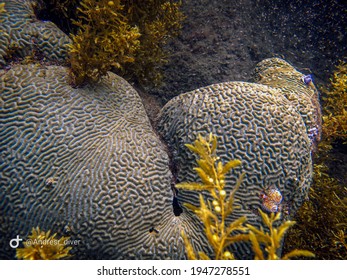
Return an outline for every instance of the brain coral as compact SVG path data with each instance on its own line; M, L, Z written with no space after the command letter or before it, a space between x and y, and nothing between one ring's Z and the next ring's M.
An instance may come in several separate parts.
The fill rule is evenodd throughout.
M279 62L286 66L286 75L275 75L267 80L268 85L242 82L230 82L213 85L182 94L168 102L162 110L158 123L158 131L168 144L177 172L177 182L188 181L197 181L198 177L193 169L195 165L195 158L183 144L194 142L198 134L207 135L211 132L218 136L220 144L217 153L225 163L233 158L242 160L242 166L234 170L233 175L228 178L229 191L235 183L241 173L245 171L245 177L239 190L236 194L236 209L230 220L246 215L250 223L257 226L261 225L261 220L257 214L257 209L262 207L261 193L267 188L277 188L283 195L283 210L292 214L296 211L306 197L311 182L312 174L311 146L313 141L309 138L307 126L316 124L314 117L314 108L310 99L306 98L311 90L301 79L302 75L286 62L276 59L270 59L260 63L256 69L256 77L265 77L261 81L265 83L266 74ZM180 190L178 196L179 201L198 205L198 193ZM245 244L238 248L236 256L240 258L247 258L251 256L250 250ZM279 84L283 85L284 89L279 89Z
M304 75L296 70L288 63L282 59L276 58L262 60L255 68L253 75L254 82L271 86L271 87L275 88L295 106L305 122L307 132L312 141L313 145L317 144L321 137L321 107L319 101L319 94L312 82L306 84L303 80Z
M135 90L124 80L111 73L100 84L80 89L73 89L67 82L67 68L57 66L17 65L8 71L0 70L0 88L1 92L0 107L0 179L1 183L0 196L0 227L1 258L14 258L15 252L9 245L9 240L18 235L25 238L33 226L70 236L72 240L80 240L79 246L73 246L72 254L77 258L142 259L184 258L184 250L179 230L183 227L189 232L194 231L195 223L187 214L175 217L172 204L173 194L171 188L172 175L169 169L169 159L163 146L154 132L150 124L141 101Z
M16 251L9 246L9 241L18 235L24 239L34 227L63 234L79 242L71 251L75 258L86 259L177 259L184 258L184 245L179 233L183 228L197 251L211 252L199 222L195 216L185 210L179 216L173 205L174 199L172 189L173 179L168 154L150 124L140 99L135 90L121 78L111 73L96 85L74 90L67 82L68 70L60 66L42 66L37 65L17 65L0 71L0 241L1 247L0 258L14 258ZM195 160L183 144L193 142L198 134L215 133L219 138L218 153L225 162L236 157L244 163L227 180L229 191L242 171L246 176L236 196L236 210L229 220L245 215L251 224L259 226L261 220L256 211L262 204L261 193L266 189L278 189L283 197L283 209L292 215L306 197L312 175L311 152L320 135L320 111L317 92L312 83L302 81L302 74L281 59L267 59L257 65L253 76L255 83L233 82L213 85L180 95L169 102L163 109L159 118L158 131L169 146L178 181L196 181L197 177L193 169ZM52 23L36 21L31 0L5 0L5 12L0 13L0 65L6 65L6 58L12 53L22 57L38 52L49 60L60 61L65 60L68 37ZM197 192L179 191L178 201L198 204ZM252 258L251 250L246 243L234 247L237 258Z
M6 64L5 59L13 54L23 58L27 56L37 55L41 55L48 60L58 61L62 62L66 59L67 51L67 44L71 43L67 35L57 28L57 26L51 22L40 21L36 19L33 9L33 5L37 5L36 1L22 0L5 0L4 12L0 13L0 66Z

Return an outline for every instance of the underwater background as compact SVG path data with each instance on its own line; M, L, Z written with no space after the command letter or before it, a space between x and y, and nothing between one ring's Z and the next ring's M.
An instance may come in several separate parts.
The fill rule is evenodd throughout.
M325 106L340 102L346 111L346 97L339 99L341 95L328 95L332 90L333 73L340 64L340 81L342 94L346 95L346 73L347 37L347 1L299 1L241 0L237 1L217 0L186 0L179 5L180 15L174 8L170 24L163 23L162 35L156 37L147 29L149 39L140 43L144 45L143 49L137 46L141 33L146 32L145 26L130 30L122 25L126 20L111 23L118 26L117 32L126 32L124 38L140 49L139 54L129 46L115 56L119 61L113 64L111 69L101 69L97 75L91 78L97 80L110 70L123 77L136 89L142 100L134 102L134 111L139 108L140 113L134 123L141 125L140 118L147 118L140 110L143 104L152 127L157 127L160 111L166 103L180 94L213 84L232 81L250 81L253 70L260 61L273 57L280 58L295 66L296 70L305 75L312 75L313 82L320 93L320 97L323 113L328 115L334 110L325 110ZM313 154L313 161L316 165L313 172L313 183L307 199L302 206L292 218L297 222L288 232L283 247L283 254L297 248L312 251L317 259L347 259L346 233L347 159L346 144L347 128L338 135L323 129L323 142ZM76 36L74 41L78 42L78 29L86 28L75 22L80 20L76 9L81 1L35 1L35 16L42 21L51 21L66 34ZM12 53L5 53L2 69L7 71L16 64L23 63L22 59L31 55L27 53L22 58L20 53L11 45ZM78 64L84 59L94 63L91 55L85 51L86 57L76 57L70 63L77 65L72 72L72 83L87 83L84 76L79 78L76 73L80 73L86 69ZM6 186L1 204L2 236L7 234L5 212L8 216L10 203L4 197L6 192L11 192L11 186ZM108 258L117 253L108 251L106 255L102 256L102 249L94 254L89 253L96 247L97 240L93 240L94 244L78 258ZM89 35L97 46L96 36L113 29L111 25L97 29L101 19L93 22ZM152 153L162 154L165 148L155 148L148 158L165 166L169 160L165 155L156 160ZM157 1L143 1L141 7L141 0L139 6L149 17L157 17L150 8ZM171 185L169 175L162 168L160 183ZM182 258L182 252L173 255L162 253L152 252L148 255L178 258ZM157 140L151 133L145 143L150 151ZM135 255L127 254L125 258L146 258L146 252ZM172 204L171 200L167 199L159 206L152 206L164 209ZM64 228L59 234L73 236L73 230ZM47 178L39 180L49 187L55 184L53 177L51 182L47 182ZM34 54L28 64L39 60L42 56ZM123 1L128 9L138 1ZM1 177L8 172L8 168L1 164ZM88 221L83 221L80 231L90 226ZM176 252L176 247L180 247L182 242L176 242L171 251ZM131 142L124 134L118 141ZM110 6L117 5L119 1L106 1ZM0 258L15 258L7 252ZM127 112L128 108L120 106L119 112ZM107 103L102 95L97 95L97 99ZM151 237L156 231L156 227L150 227ZM131 242L120 240L120 247ZM102 1L83 1L92 5ZM65 65L65 62L55 62L51 65ZM134 238L136 245L144 241ZM146 205L148 200L139 200L141 204ZM1 1L6 11L6 3L12 1ZM122 41L115 44L122 46L127 45ZM126 19L131 23L136 21L135 18ZM179 230L168 239L173 240ZM70 215L74 210L69 209L66 215ZM170 216L163 210L163 217ZM107 127L107 119L101 122ZM159 44L150 45L157 39ZM81 207L88 208L88 202ZM147 76L142 73L155 73ZM189 218L181 224L190 222ZM1 148L5 151L4 141ZM151 205L155 205L155 201L150 201ZM132 100L136 97L126 97ZM81 42L87 38L80 38Z

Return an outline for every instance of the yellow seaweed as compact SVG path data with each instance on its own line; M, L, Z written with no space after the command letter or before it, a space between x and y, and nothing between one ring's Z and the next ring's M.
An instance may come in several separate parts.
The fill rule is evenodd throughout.
M325 139L330 140L328 141L339 139L347 140L347 61L340 61L335 70L332 76L330 85L322 89L324 95L323 98L324 103L323 112L324 112L323 119L323 126L322 128Z
M5 3L0 3L0 13L6 12L5 7Z
M31 260L55 260L60 259L67 258L71 256L69 252L73 247L66 247L66 243L69 239L69 237L62 237L59 239L56 238L56 232L52 236L50 230L46 232L43 231L42 232L38 226L36 229L32 227L32 233L24 243L24 248L16 248L16 256L18 259Z
M214 200L206 203L202 195L199 196L200 204L200 208L189 204L184 204L188 209L193 210L203 223L206 236L214 251L214 259L234 259L234 255L226 248L233 243L248 240L248 235L244 233L247 229L244 225L246 218L242 217L226 225L226 219L233 209L233 204L232 202L234 194L240 186L240 180L228 197L225 188L225 174L233 168L240 165L242 161L236 160L232 160L224 165L222 163L216 155L217 141L217 137L211 134L205 139L200 134L193 144L186 144L186 147L201 157L197 161L198 167L194 169L202 180L203 184L191 182L176 184L177 188L192 190L209 190ZM195 252L184 232L182 234L186 247L188 259L210 259L204 252Z
M247 223L247 218L243 216L227 224L226 218L232 213L233 209L234 196L240 186L245 175L243 173L237 181L232 191L228 194L225 188L225 175L231 170L241 164L241 160L230 160L224 165L216 154L217 144L217 137L211 134L204 139L200 134L193 144L186 144L187 148L199 156L196 161L199 167L194 169L198 174L203 183L187 182L176 184L176 188L181 189L202 191L203 190L209 191L212 197L213 201L205 201L200 193L199 198L200 205L199 207L186 203L183 205L188 209L194 212L199 218L203 224L206 237L213 250L213 256L209 256L202 252L195 252L193 247L183 230L181 233L184 242L188 259L197 259L204 260L208 259L227 260L235 259L233 252L229 251L230 245L239 242L250 241L256 259L268 259L270 260L281 259L279 252L284 236L287 231L296 222L290 221L286 221L275 227L274 223L279 221L281 217L280 213L271 213L270 216L259 209L259 213L266 228L257 228ZM288 259L294 257L313 257L314 254L306 250L298 250L296 249L282 256L282 259Z
M314 160L314 170L313 183L309 194L309 198L298 211L295 217L298 223L290 230L284 248L287 251L300 244L300 246L315 251L316 257L320 259L347 259L347 242L346 238L347 222L347 187L342 185L337 179L332 176L332 172L329 169L329 162L336 160L332 149L334 142L347 143L347 65L346 61L340 61L332 75L330 82L327 86L321 88L323 103L323 109L322 140L318 145Z
M266 227L266 229L262 228L258 229L253 226L249 224L245 226L250 229L250 238L252 245L253 250L255 254L255 259L262 260L276 260L281 259L285 260L290 258L299 257L316 257L313 253L307 250L300 250L296 249L280 257L279 251L285 234L291 226L292 226L296 223L293 221L285 221L277 227L273 225L276 221L280 220L281 216L280 212L276 213L272 213L269 215L265 213L259 208L259 212L262 218L263 223ZM262 251L261 246L265 247Z
M79 29L76 34L72 36L72 43L70 47L71 80L74 85L79 86L89 82L97 82L111 70L144 84L149 82L158 83L161 77L159 69L166 61L167 55L163 48L169 39L177 35L180 29L183 16L179 9L181 2L162 0L158 1L146 0L121 1L97 0L81 0L78 9L78 20L72 21Z

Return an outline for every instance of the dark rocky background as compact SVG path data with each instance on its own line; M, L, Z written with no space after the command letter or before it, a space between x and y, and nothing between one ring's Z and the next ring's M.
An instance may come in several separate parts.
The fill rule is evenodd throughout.
M181 35L169 45L168 49L172 55L169 64L164 68L165 78L163 87L147 89L149 92L158 95L163 103L177 94L191 90L214 83L237 80L248 81L255 64L263 59L275 56L283 58L305 73L312 73L316 84L320 85L327 82L337 62L347 55L347 1L325 0L238 0L234 1L226 0L188 0L183 2L182 8L186 18Z

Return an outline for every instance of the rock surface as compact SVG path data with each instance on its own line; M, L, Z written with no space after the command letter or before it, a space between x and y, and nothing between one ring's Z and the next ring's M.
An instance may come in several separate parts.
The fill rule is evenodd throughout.
M178 39L174 40L167 48L171 55L170 63L164 69L165 80L161 88L156 87L150 90L161 99L163 105L173 97L179 94L216 83L231 81L248 81L255 66L260 61L270 57L278 57L286 60L306 74L312 74L316 85L320 86L324 83L328 83L335 65L346 56L347 48L347 38L345 28L347 24L346 1L332 0L314 0L309 2L304 0L230 0L187 0L182 2L182 9L186 17L181 34Z

